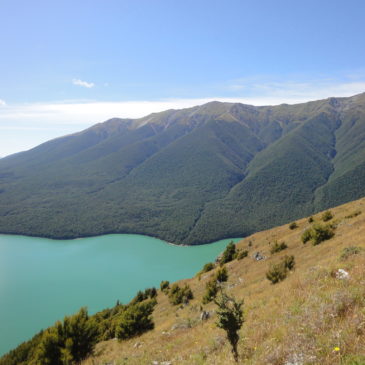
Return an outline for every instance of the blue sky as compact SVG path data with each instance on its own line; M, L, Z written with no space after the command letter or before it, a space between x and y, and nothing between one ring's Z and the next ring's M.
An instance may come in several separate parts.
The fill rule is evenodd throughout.
M178 108L198 104L214 99L239 101L258 105L299 102L332 96L347 96L365 91L364 1L312 0L301 1L273 0L240 1L170 0L36 1L0 0L0 156L29 148L48 139L76 131L112 117L135 117L172 107Z

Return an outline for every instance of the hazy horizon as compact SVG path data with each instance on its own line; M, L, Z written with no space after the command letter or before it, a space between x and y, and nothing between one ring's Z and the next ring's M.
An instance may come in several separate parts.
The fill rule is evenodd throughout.
M184 108L212 100L232 100L255 105L294 103L331 97L351 96L365 91L365 68L363 63L365 49L362 45L364 3L358 0L334 4L328 0L319 3L313 0L300 3L283 0L274 3L268 0L258 2L231 0L224 2L203 0L199 1L170 2L165 0L151 1L112 0L105 3L81 0L75 3L69 0L57 3L40 0L32 3L21 1L3 3L0 18L0 37L2 44L2 56L0 60L0 157L31 148L50 139L76 132L113 117L137 117L171 108Z

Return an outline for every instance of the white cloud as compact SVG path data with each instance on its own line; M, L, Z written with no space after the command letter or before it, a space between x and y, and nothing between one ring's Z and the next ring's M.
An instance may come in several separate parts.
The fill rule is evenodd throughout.
M96 85L94 83L90 82L83 81L79 79L73 79L72 82L74 85L85 87L88 88L92 88Z
M258 103L267 102L268 104L293 103L299 103L311 100L317 100L327 98L332 96L337 97L345 97L365 92L365 72L359 72L355 74L340 75L336 78L332 77L321 76L309 78L302 75L295 75L291 77L284 77L264 76L236 79L226 84L225 89L232 94L238 95L242 95L242 98L252 100L254 105L257 100Z
M2 106L6 106L6 102L4 100L0 99L0 108Z
M351 96L365 91L365 81L350 79L342 82L326 79L299 82L295 81L279 81L271 80L267 82L258 79L246 80L241 79L233 82L235 93L242 93L242 96L228 97L216 97L181 99L169 99L153 101L112 101L108 102L88 101L67 101L48 103L16 104L12 105L2 103L0 110L0 156L26 149L52 138L79 131L92 125L114 117L127 118L135 118L142 117L151 113L171 109L180 109L202 104L215 100L226 102L237 102L254 105L276 105L284 103L293 104L335 96L340 97ZM14 136L9 148L4 147L10 139L10 132Z

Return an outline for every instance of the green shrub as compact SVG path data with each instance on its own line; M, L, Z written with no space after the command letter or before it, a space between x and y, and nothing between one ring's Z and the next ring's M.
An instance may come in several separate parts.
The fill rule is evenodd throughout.
M287 276L287 273L288 271L284 264L278 263L280 264L271 265L269 269L266 273L266 278L273 284L275 284L279 282L284 280Z
M312 228L308 228L310 229L306 229L303 233L301 237L301 239L303 243L304 244L311 240L312 239L312 235L313 231Z
M148 299L152 299L156 297L157 296L157 292L156 288L152 287L154 288L146 288L144 292L140 291L137 292L136 296L132 299L130 303L133 304L141 302Z
M305 230L301 237L303 243L305 243L311 240L313 245L317 245L324 241L329 239L333 237L335 233L331 225L326 225L316 224L311 228Z
M221 257L220 262L221 266L222 265L233 260L235 258L236 252L236 245L235 245L232 240L227 246Z
M313 216L310 216L308 219L309 224L310 223L314 222L314 220Z
M219 267L217 271L213 276L211 280L207 282L206 287L206 291L203 297L203 304L206 304L211 301L215 298L218 292L219 286L220 283L225 282L228 280L228 273L226 267Z
M293 270L295 266L295 260L294 256L286 256L277 264L271 265L269 269L266 273L266 278L273 284L275 284L279 282L284 280L287 276L288 272L289 271Z
M243 251L239 251L237 254L237 260L240 260L248 256L249 251L247 250L241 250Z
M289 256L286 255L282 260L283 265L290 271L294 270L295 266L295 259L293 255Z
M208 262L210 263L207 263L205 264L200 272L200 274L201 274L211 271L215 267L214 263Z
M73 364L78 364L90 354L91 354L96 343L98 334L98 329L95 322L91 321L85 308L81 308L79 312L72 316L66 317L62 322L58 321L55 325L44 331L41 341L35 351L33 359L33 364L50 364L54 365Z
M157 296L157 289L154 287L150 288L145 289L145 295L147 298L145 299L149 298L153 299L154 298Z
M155 328L151 317L156 302L155 300L151 300L142 303L138 303L131 305L123 312L119 318L118 323L116 327L116 337L119 339L127 339L133 337L142 333L146 331Z
M216 296L218 292L219 287L218 289L217 281L213 279L207 282L206 287L205 293L202 300L203 304L206 304L212 301Z
M226 267L220 267L214 277L215 280L220 283L222 282L226 282L228 279L228 273Z
M165 293L167 293L169 289L169 283L170 285L169 281L161 281L160 286L161 291Z
M332 219L333 217L333 216L332 212L328 210L329 211L324 212L322 215L322 217L321 217L324 222L326 222Z
M344 248L340 257L341 260L345 260L349 258L350 256L358 254L362 251L363 251L363 248L354 246L351 246Z
M192 300L193 298L193 294L190 288L187 284L183 287L178 287L180 286L176 283L172 285L168 295L171 304L176 305L184 303L187 304L191 298Z
M272 254L279 252L287 248L288 248L288 247L285 242L278 243L276 240L274 244L271 248L270 251L271 255Z
M347 219L353 218L361 214L362 213L361 210L356 210L358 211L355 211L352 213L344 217Z
M319 224L317 224L313 226L312 237L312 241L313 245L317 245L324 241L329 239L333 237L334 236L334 232L332 228L328 225L324 226Z
M289 228L292 230L296 229L297 227L298 229L298 226L296 222L292 222L291 224L290 222Z
M79 312L69 317L65 317L63 321L59 321L47 329L39 333L30 340L23 343L0 359L0 365L73 365L80 364L82 360L91 354L96 343L104 340L108 340L117 337L122 339L137 335L149 329L153 329L153 323L150 316L156 303L156 299L142 300L145 295L150 298L156 296L157 292L156 288L150 288L136 294L135 298L143 301L122 305L118 300L114 307L105 309L89 317L86 308L81 308Z

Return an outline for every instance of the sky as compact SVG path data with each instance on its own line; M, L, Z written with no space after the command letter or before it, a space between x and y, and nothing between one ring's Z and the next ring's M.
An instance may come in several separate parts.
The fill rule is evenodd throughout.
M351 96L365 91L365 1L361 0L219 0L64 0L60 1L38 0L0 0L0 157L31 148L47 140L78 131L113 117L140 117L153 112L202 104L212 100L233 101L256 105L304 102L334 96Z

